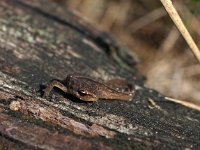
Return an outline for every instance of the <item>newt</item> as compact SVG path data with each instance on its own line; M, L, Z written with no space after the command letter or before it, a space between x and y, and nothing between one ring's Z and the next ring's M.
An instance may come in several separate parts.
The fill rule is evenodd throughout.
M53 88L55 87L66 93L73 95L81 100L86 101L92 101L92 102L96 101L100 99L113 100L118 100L131 101L133 96L133 92L128 92L120 91L115 89L110 86L109 86L110 84L111 86L110 81L108 86L108 84L95 80L89 77L78 75L68 75L64 81L65 82L54 80L48 84L46 88L44 89L44 93L42 97L44 98L48 96ZM119 82L119 78L117 81Z

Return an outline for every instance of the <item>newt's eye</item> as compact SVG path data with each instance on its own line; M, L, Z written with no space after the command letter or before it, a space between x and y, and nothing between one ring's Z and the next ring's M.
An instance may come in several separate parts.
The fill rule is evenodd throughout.
M80 89L79 88L78 92L81 96L85 96L89 94L87 91Z

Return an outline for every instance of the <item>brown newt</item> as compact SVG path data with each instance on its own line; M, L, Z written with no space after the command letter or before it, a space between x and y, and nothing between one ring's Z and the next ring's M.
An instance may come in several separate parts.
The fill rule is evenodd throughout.
M66 93L71 94L75 96L81 100L86 101L96 101L99 99L118 100L132 101L133 93L131 92L123 92L115 89L105 83L100 83L102 82L92 79L92 78L79 75L68 75L62 84L62 82L55 80L54 80L47 85L47 86L44 90L43 98L48 96L51 90L55 87L56 87Z

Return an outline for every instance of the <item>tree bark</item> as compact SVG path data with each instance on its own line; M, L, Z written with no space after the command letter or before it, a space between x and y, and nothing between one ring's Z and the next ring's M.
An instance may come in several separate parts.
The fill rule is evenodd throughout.
M46 0L38 2L34 1L18 0L4 0L0 2L0 119L0 144L2 148L15 149L126 149L152 149L156 148L169 149L197 149L200 145L199 137L200 133L200 113L196 111L166 100L164 96L153 90L149 89L144 86L144 77L139 73L135 67L135 57L124 47L121 44L108 34L103 33L90 26L81 19L68 10ZM104 80L108 80L118 78L123 78L134 84L137 88L133 100L129 102L123 101L116 101L102 100L92 103L82 102L69 95L66 95L55 90L51 94L47 99L41 98L42 88L53 79L64 80L67 74L77 73Z

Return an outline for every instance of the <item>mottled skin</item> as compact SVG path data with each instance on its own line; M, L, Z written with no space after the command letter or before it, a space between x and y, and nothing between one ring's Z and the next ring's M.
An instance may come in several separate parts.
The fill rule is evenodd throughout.
M71 94L84 101L96 101L99 99L118 100L123 100L128 101L132 100L132 93L128 92L129 93L121 92L112 88L113 87L106 84L92 79L88 77L77 75L70 75L68 76L67 76L65 81L62 83L58 81L54 80L48 84L48 85L45 90L44 88L44 93L43 97L47 97L52 89L55 87L59 88L61 90L66 93Z

